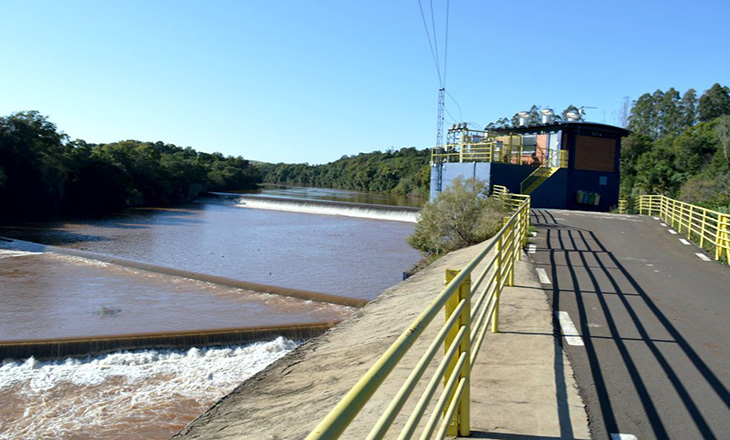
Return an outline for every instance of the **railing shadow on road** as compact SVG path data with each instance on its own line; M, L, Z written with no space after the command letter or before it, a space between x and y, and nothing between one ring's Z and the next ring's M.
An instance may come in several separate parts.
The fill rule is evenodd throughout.
M553 339L555 394L560 436L539 436L533 435L496 432L472 431L469 438L498 440L589 440L575 437L574 433L569 404L567 384L565 378L566 373L562 345L559 337ZM515 332L505 331L504 334L515 334L541 336L542 337L555 335L555 333L533 332Z
M657 343L673 343L677 345L699 373L722 401L730 408L730 393L714 373L618 259L591 231L559 224L551 212L533 209L532 224L545 230L548 256L552 272L552 311L561 310L561 295L569 292L576 301L579 315L577 326L584 342L593 384L596 390L603 424L607 433L619 432L616 417L609 396L607 383L598 358L594 340L609 339L613 341L629 374L654 434L658 438L669 438L669 435L635 361L632 357L625 342L629 340L637 340L644 343L674 388L703 438L717 438L688 390L693 384L683 383L669 361L659 349ZM618 298L639 333L640 338L623 338L619 336L619 329L607 302L607 295ZM593 336L587 317L588 311L582 295L587 292L598 301L611 336ZM629 297L638 297L672 339L652 339ZM558 267L567 267L571 279L567 286L562 286L558 273ZM578 278L579 273L589 277L591 290L583 290ZM599 286L598 276L609 281L613 291L606 291ZM558 258L565 260L566 264L560 266ZM631 286L632 292L620 286ZM559 324L554 321L555 328L558 332ZM591 264L588 257L596 263Z
M570 437L566 437L562 435L558 437L552 436L543 436L520 434L490 432L472 431L469 438L496 440L590 440L588 439L581 439Z

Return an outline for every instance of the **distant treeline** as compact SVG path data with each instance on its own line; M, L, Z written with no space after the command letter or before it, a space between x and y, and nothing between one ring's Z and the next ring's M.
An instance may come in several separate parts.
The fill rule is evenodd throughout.
M689 89L682 95L675 89L644 94L634 102L630 112L628 127L633 133L622 142L621 167L621 185L622 197L631 197L638 194L662 194L715 209L730 210L730 87L715 84L698 98L695 89Z
M206 190L228 190L253 188L261 180L258 170L241 157L225 157L219 153L209 154L160 142L143 142L132 140L106 144L91 144L81 140L71 140L44 116L35 111L15 113L6 117L0 117L0 219L42 219L58 214L76 215L108 213L132 206L179 203L190 201Z
M378 151L351 156L345 156L333 162L322 165L296 164L258 164L263 181L267 183L303 186L385 192L408 195L425 195L429 190L430 167L429 169L430 150L421 150L411 147L398 150L392 149L384 152Z

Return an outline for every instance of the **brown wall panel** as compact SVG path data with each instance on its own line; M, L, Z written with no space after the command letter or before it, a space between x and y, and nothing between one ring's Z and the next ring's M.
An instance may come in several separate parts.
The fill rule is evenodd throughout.
M617 141L614 139L578 135L576 138L575 157L575 169L595 171L611 172L615 171L614 167Z

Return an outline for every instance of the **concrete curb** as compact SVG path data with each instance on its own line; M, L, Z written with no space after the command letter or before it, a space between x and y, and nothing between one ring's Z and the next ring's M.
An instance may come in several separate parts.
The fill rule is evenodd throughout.
M323 335L306 343L239 386L174 437L178 439L300 439L306 436L443 287L444 270L464 267L488 242L447 255L407 280L388 290L377 299ZM523 261L518 263L515 275L515 286L502 293L500 334L489 334L472 374L472 438L516 439L521 438L589 438L586 414L575 384L571 367L553 331L551 312L531 264ZM361 439L365 437L407 375L437 330L430 325L424 332L424 343L417 343L403 359L403 364L392 373L341 438ZM391 434L397 432L414 403L409 401L404 409L405 415L397 417Z

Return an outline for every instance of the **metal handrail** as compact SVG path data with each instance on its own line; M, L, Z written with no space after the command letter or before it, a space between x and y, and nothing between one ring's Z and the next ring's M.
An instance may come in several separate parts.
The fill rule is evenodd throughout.
M626 214L627 212L627 201L623 199L620 199L618 203L618 213L621 214Z
M507 207L512 207L512 214L505 219L504 225L487 246L460 271L447 270L447 284L426 309L420 314L307 437L308 440L338 438L345 430L441 310L445 310L445 324L438 332L367 437L372 440L384 437L432 362L440 346L444 346L445 354L416 404L398 438L409 439L421 428L421 439L430 438L435 431L437 439L448 435L469 435L470 403L469 376L490 325L492 332L498 332L499 298L503 288L513 284L515 262L521 258L521 248L526 244L529 221L530 196L509 194L505 187L495 185L492 196L501 198ZM471 275L489 254L491 258L471 286ZM429 408L441 380L446 387L438 397L435 408ZM431 410L431 415L424 426L420 426L421 419Z
M730 260L730 215L677 200L661 195L640 195L635 203L635 208L641 214L656 215L672 226L680 233L684 232L689 240L697 242L700 247L714 249L714 260L720 260L724 257L726 261Z

